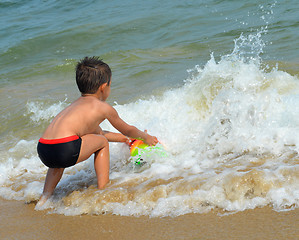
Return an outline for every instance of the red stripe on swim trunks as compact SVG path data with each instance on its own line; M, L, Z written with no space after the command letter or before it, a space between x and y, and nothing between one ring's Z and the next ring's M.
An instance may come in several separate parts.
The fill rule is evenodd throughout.
M72 141L79 139L79 136L75 135L67 137L64 138L54 139L46 139L40 138L39 141L40 143L47 144L55 144L64 143Z

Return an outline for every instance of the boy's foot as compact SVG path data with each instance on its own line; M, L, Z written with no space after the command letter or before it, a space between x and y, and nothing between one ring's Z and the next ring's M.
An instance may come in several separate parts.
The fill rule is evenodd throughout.
M48 196L42 195L36 205L37 208L42 207L47 200L48 200Z

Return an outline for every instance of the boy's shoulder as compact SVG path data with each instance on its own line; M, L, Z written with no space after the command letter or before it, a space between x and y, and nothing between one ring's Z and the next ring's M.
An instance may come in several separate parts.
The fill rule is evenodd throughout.
M81 104L85 105L83 104L92 105L102 106L106 106L110 105L106 102L99 99L95 97L89 97L83 96L85 97L81 97L74 102L78 102L81 106Z
M93 99L88 100L88 104L92 106L91 107L105 112L109 112L114 111L114 108L108 103L104 101L100 100L96 98L91 98Z
M80 111L86 111L91 112L89 111L102 112L110 112L113 107L104 101L102 101L96 98L92 97L80 97L80 98L73 102L71 105L74 109L76 109Z

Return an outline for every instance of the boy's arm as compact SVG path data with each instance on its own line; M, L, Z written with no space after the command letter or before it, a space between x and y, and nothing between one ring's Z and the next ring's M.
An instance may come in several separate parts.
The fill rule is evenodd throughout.
M124 135L120 133L115 133L104 130L103 130L99 125L94 133L97 134L104 135L110 143L111 142L124 142L129 143L130 141L130 139Z
M107 104L106 118L108 119L108 120L112 125L114 127L124 135L133 138L137 139L141 139L146 143L151 146L152 145L156 145L158 142L157 138L148 134L145 132L141 131L137 128L133 126L128 124L120 118L117 112L114 108Z
M110 142L124 142L129 143L130 141L130 139L124 135L120 133L117 133L106 131L104 129L103 134L107 139Z

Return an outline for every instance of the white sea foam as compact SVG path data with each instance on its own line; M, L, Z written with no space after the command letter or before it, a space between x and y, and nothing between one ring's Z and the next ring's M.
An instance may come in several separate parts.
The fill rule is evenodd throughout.
M54 117L67 106L67 102L66 104L67 99L64 100L66 101L55 103L50 105L31 101L26 104L27 110L28 115L30 115L31 120L37 122L44 120L49 120L53 118Z

